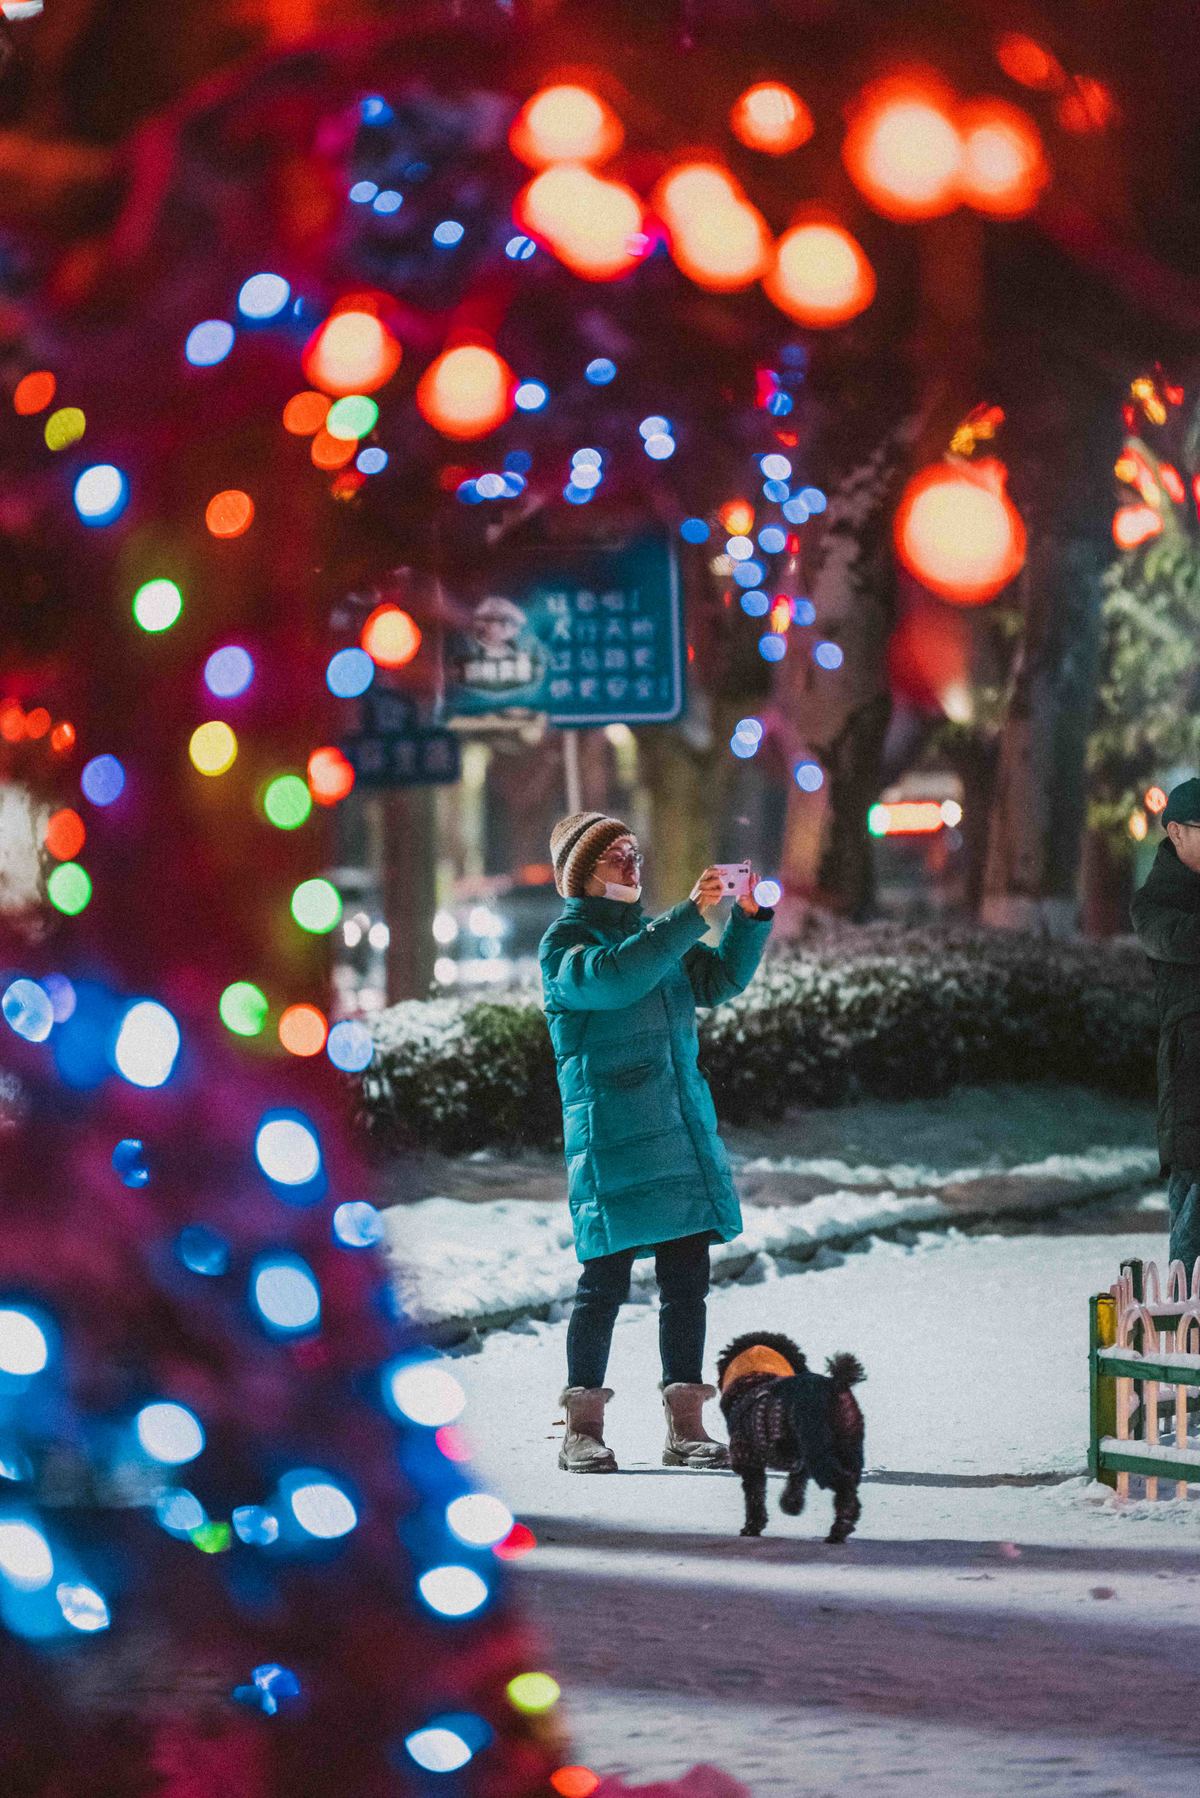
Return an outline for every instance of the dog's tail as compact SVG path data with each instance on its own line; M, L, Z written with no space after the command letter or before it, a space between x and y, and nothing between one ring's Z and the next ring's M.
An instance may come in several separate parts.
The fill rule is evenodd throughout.
M837 1387L844 1390L856 1385L865 1379L865 1372L858 1358L850 1353L841 1353L828 1358L826 1365L827 1373Z

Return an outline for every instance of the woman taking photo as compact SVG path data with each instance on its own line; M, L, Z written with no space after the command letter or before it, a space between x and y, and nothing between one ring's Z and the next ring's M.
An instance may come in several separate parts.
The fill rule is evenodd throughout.
M628 825L594 811L562 818L551 833L551 853L564 911L542 939L540 958L544 997L562 1101L569 1199L577 1256L583 1265L567 1335L566 1433L558 1465L572 1472L615 1472L617 1461L604 1440L605 1376L617 1310L628 1297L634 1260L653 1253L660 1296L661 1389L667 1424L664 1465L708 1468L727 1465L727 1451L704 1432L702 1406L715 1392L702 1378L710 1243L736 1238L743 1224L708 1085L698 1067L697 1006L711 1007L744 991L758 966L773 917L748 894L738 899L717 948L700 945L708 927L703 912L723 898L721 874L712 867L702 873L687 900L651 919L640 907L642 856Z

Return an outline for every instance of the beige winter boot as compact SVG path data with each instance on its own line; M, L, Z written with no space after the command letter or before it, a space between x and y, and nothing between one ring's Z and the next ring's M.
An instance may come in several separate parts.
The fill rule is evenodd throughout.
M605 1404L613 1395L613 1390L605 1387L597 1388L569 1387L562 1392L559 1402L566 1410L566 1431L558 1459L559 1469L581 1473L605 1473L619 1470L614 1454L604 1443L603 1430Z
M717 1396L715 1387L697 1383L670 1383L660 1387L667 1421L667 1437L662 1458L664 1466L707 1468L723 1468L729 1465L728 1449L725 1445L710 1438L704 1427L702 1415L705 1402Z

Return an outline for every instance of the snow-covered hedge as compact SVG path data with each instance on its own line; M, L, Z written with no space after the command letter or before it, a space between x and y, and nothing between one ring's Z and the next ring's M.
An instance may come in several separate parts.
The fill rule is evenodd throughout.
M1156 1029L1151 986L1144 957L1133 943L1054 943L1008 934L874 929L824 934L769 959L743 998L701 1016L701 1060L721 1116L736 1123L775 1118L793 1104L838 1105L862 1095L890 1098L934 1096L962 1082L1064 1080L1140 1097L1153 1094ZM447 1151L520 1144L550 1147L560 1139L558 1101L549 1040L535 995L527 993L480 1001L446 999L402 1004L382 1013L375 1028L378 1054L362 1081L365 1121L381 1145L418 1144Z

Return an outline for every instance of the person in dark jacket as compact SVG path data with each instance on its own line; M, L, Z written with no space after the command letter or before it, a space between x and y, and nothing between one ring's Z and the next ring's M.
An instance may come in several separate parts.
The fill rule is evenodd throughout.
M697 1006L713 1006L744 991L758 966L773 916L749 895L737 901L717 947L701 945L708 926L703 911L721 901L721 876L707 868L686 900L653 919L640 909L642 856L630 827L599 812L580 812L560 820L551 834L551 853L564 911L543 937L540 955L544 999L562 1099L569 1203L581 1274L567 1338L566 1434L558 1464L570 1472L614 1472L617 1461L604 1441L605 1373L618 1308L628 1297L634 1259L653 1253L660 1293L661 1387L667 1422L664 1464L695 1467L727 1464L727 1451L704 1432L702 1406L716 1392L702 1380L710 1243L738 1236L742 1218L708 1085L698 1067Z
M1173 788L1162 816L1166 833L1146 881L1133 898L1131 916L1139 941L1151 960L1155 981L1160 1031L1158 1051L1158 1142L1163 1175L1169 1177L1170 1257L1184 1262L1190 1276L1200 1252L1200 779L1192 778Z

